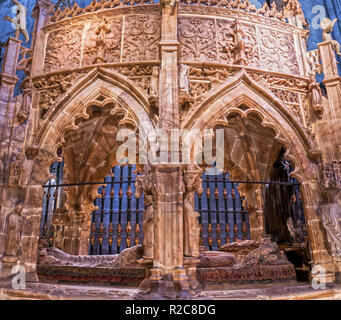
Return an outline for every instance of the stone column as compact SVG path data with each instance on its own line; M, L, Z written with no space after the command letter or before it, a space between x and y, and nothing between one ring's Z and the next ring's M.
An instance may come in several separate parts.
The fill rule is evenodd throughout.
M153 258L148 251L148 260L145 253L141 264L151 264L150 268L146 275L147 279L142 287L147 296L159 299L164 297L171 298L185 298L190 288L190 283L184 265L184 198L183 167L179 164L171 164L171 153L169 152L168 157L169 164L161 164L147 165L144 176L139 178L137 182L137 188L143 189L149 196L148 201L153 201L152 208L148 208L148 216L152 215L153 232L148 232L148 237L152 234L153 252ZM160 45L161 55L161 64L159 84L159 108L160 128L167 132L169 151L171 145L171 129L179 129L179 98L178 51L179 43L177 39L177 3L171 4L161 1L162 11L162 33ZM193 261L189 261L187 268L191 274L195 273L195 265ZM143 239L146 246L150 239Z
M21 41L13 38L9 38L7 42L6 47L0 79L0 137L1 147L7 147L10 143L9 139L10 137L10 130L11 124L14 114L14 105L12 104L12 100L15 86L18 80L16 73L17 66L21 44ZM7 160L8 154L2 151L0 155L0 160L1 158L3 166L0 166L1 171L0 174L0 180L3 180L5 175L4 173L7 165Z
M324 113L323 120L318 122L317 131L317 135L320 143L322 154L322 174L323 178L322 195L325 198L320 200L322 211L328 212L330 207L335 201L335 194L341 192L341 187L339 181L340 177L339 168L341 164L341 79L338 73L337 63L335 49L332 41L327 41L318 44L322 66L322 70L324 74L324 83L326 87L328 98L328 106ZM335 272L338 278L340 278L341 270L341 262L336 258L332 258L329 252L327 250L318 253L323 256L314 258L314 263L318 263L322 262L322 266L328 269L328 281L332 282ZM331 173L335 178L328 177ZM325 232L324 228L322 227L323 232Z
M328 162L341 159L341 83L341 79L338 73L335 51L334 51L332 42L323 42L318 45L322 64L322 69L325 77L324 81L327 91L329 104L329 108L325 111L324 118L324 122L319 123L320 130L319 131L320 139L321 143L323 137L323 142L321 144L323 155L323 161Z
M32 17L35 18L35 23L33 33L33 37L32 46L34 54L32 58L31 75L33 77L39 75L43 73L45 49L45 45L46 35L43 29L43 27L47 24L49 17L54 11L54 7L53 3L49 0L38 0L34 9L32 13Z
M7 181L6 182L9 170L9 162L11 138L11 128L15 110L15 107L12 101L15 86L18 80L16 75L16 71L19 55L21 45L21 41L14 38L9 38L7 42L3 62L0 78L0 197L1 201L0 206L0 257L5 253L6 229L6 218L10 212L12 212L18 200L19 193L21 197L23 192L19 192L13 188L8 188ZM0 260L0 277L6 276L12 265L16 264L17 258L11 259L14 261L5 261L6 257L2 256ZM3 270L5 266L7 270Z

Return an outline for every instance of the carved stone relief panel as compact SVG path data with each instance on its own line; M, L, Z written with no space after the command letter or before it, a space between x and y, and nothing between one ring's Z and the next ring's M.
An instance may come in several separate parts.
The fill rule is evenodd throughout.
M34 86L39 92L39 107L40 117L43 118L47 111L55 104L57 100L61 98L66 91L71 88L74 83L87 72L85 71L77 71L79 72L63 73L59 74L51 75L34 80Z
M221 20L217 20L217 35L218 57L219 62L223 63L232 64L241 64L241 61L238 61L238 49L244 55L245 59L243 64L246 66L259 67L260 65L260 61L257 44L257 39L256 26L243 24L233 21Z
M160 16L154 15L133 15L125 17L123 36L124 38L122 61L150 61L159 60L159 44L161 36L161 25Z
M151 81L153 65L147 65L140 64L136 65L122 66L108 68L109 70L113 70L120 73L136 83L137 85L147 93L150 86L150 81Z
M192 18L183 18L179 20L178 31L179 40L181 44L180 51L180 56L181 60L186 61L204 61L202 62L217 61L216 36L216 32L215 23L214 19Z
M87 33L85 42L84 47L82 65L89 65L98 63L102 63L119 62L121 53L121 44L122 22L122 18L111 19L113 18L105 18L98 22L93 22L90 27Z
M289 34L282 33L271 29L261 27L257 30L259 30L261 65L265 70L269 70L277 72L289 73L295 75L299 75L299 67L296 55L294 40L293 36Z
M62 69L71 69L76 68L80 66L82 35L83 25L79 25L77 26L73 26L69 28L65 28L55 31L51 32L48 36L46 48L46 54L44 68L44 72L49 72Z

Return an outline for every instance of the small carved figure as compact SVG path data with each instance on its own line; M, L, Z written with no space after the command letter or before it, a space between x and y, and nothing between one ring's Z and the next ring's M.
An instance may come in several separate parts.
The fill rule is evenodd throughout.
M151 260L154 256L153 252L154 236L154 216L153 199L152 195L150 195L146 194L144 198L145 207L146 207L144 214L143 221L144 238L143 239L143 257L146 258L151 258Z
M15 5L17 9L16 16L13 18L11 18L6 15L3 20L6 21L6 20L11 22L14 29L16 29L15 36L16 39L19 39L21 32L25 38L25 43L29 43L29 35L26 29L26 19L27 11L24 5L23 5L17 0L12 0L13 4Z
M135 196L138 200L142 195L144 191L144 201L146 209L144 213L143 222L144 237L143 242L143 257L151 260L154 256L153 247L154 249L154 227L155 223L154 218L154 204L152 191L151 170L150 165L145 165L144 174L137 176L135 184L136 189Z
M334 49L337 55L341 56L341 47L338 41L334 40L333 41L332 34L333 28L336 22L337 22L337 18L331 21L329 18L323 18L321 22L321 28L323 31L323 41L326 42L331 42Z
M319 84L316 80L314 75L312 74L310 77L310 81L311 81L308 88L309 90L312 103L314 110L316 109L317 110L322 109L322 104L323 106L322 99L322 91Z
M20 159L13 161L10 165L9 175L8 184L9 187L21 187L21 188L25 187L26 183L26 174L24 166L24 161Z
M327 233L327 237L331 250L332 255L335 257L341 257L341 220L340 222L341 214L341 191L335 198L335 202L331 204L326 205L322 207L322 223Z
M189 165L184 175L185 190L184 201L184 256L196 258L199 257L200 228L198 220L200 214L194 210L195 192L199 194L203 193L201 177L201 169L193 165Z
M108 26L108 22L106 17L104 17L100 22L95 32L96 36L96 38L91 38L91 40L95 41L97 50L97 54L95 58L93 63L101 63L105 62L105 50L107 46L106 39L106 34L110 34L110 29Z
M189 66L182 64L180 66L180 92L182 92L188 94L189 92Z
M231 26L232 31L231 32L227 34L227 37L232 39L232 41L230 41L226 42L225 46L224 51L227 55L228 59L233 59L233 63L237 65L241 65L246 66L248 65L248 60L246 56L246 44L244 40L245 34L240 25L238 21L236 20Z
M158 85L159 79L159 68L156 66L155 65L152 69L152 76L150 80L149 95L152 96L158 96L158 91L159 83Z
M23 208L22 204L18 204L13 211L13 212L9 214L7 223L6 234L6 241L5 256L17 256L20 247L20 243L22 230L22 219L21 215Z

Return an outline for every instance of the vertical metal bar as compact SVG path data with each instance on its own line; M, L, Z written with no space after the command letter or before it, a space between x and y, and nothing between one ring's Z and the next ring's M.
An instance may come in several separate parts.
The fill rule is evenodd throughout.
M132 178L132 165L130 164L128 164L128 176L127 195L127 215L126 234L126 246L128 249L131 245L131 233L132 229L131 224L131 208L132 192L132 188L131 184Z
M221 240L220 235L221 233L219 211L219 200L220 196L218 188L218 175L216 175L215 178L215 216L216 220L215 233L216 233L215 238L216 241L214 243L214 249L218 249L221 245Z
M122 183L123 179L123 170L124 166L122 165L120 166L119 187L119 200L118 217L117 236L117 240L116 238L117 244L117 253L120 253L121 249L122 237L121 239L122 229L122 225L121 227L122 221L122 210L123 192L123 187Z
M202 215L203 214L202 209L202 194L197 194L198 200L198 210L200 215L199 216L200 235L200 245L203 246L204 244L203 226L203 222Z
M135 222L135 245L139 245L140 241L140 221L139 216L140 212L139 211L140 205L139 205L141 197L136 199L136 205ZM144 195L143 196L144 198Z
M102 255L103 247L103 240L105 232L104 229L104 221L103 223L104 217L104 209L106 190L106 185L102 186L101 199L101 205L100 218L99 237L99 243L100 241L99 248L99 255ZM105 183L105 178L104 181Z
M223 233L222 236L225 243L229 243L229 233L228 214L228 203L227 182L226 184L227 178L226 179L227 172L223 173L223 195L224 211L223 216L224 222L222 226Z
M213 231L212 227L211 214L211 202L210 204L211 198L210 183L209 179L209 175L207 175L207 188L206 193L207 207L208 225L207 231L208 233L208 241L209 249L212 250L213 242L212 233Z
M110 194L110 210L109 214L110 214L108 231L109 237L108 235L109 250L109 254L112 254L113 233L113 213L114 197L115 193L114 192L114 178L115 180L114 172L114 168L112 168L111 173L111 180L110 189L111 187Z

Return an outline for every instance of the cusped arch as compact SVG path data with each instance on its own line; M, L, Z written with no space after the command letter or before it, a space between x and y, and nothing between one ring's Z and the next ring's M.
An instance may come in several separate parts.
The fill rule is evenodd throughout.
M108 70L104 68L95 68L84 77L78 81L60 98L56 104L51 107L45 115L40 128L35 135L32 145L41 148L46 148L46 137L52 134L55 137L65 129L65 125L72 123L71 118L82 117L87 117L85 110L88 105L95 102L97 97L101 97L102 101L97 100L97 102L108 103L109 101L118 102L133 116L138 124L141 132L150 132L155 126L150 119L148 98L144 92L132 81L126 77L114 71Z
M146 96L144 92L136 86L136 84L118 73L101 68L95 68L70 88L45 115L39 130L35 134L30 144L40 151L33 168L33 172L38 165L42 170L42 162L47 166L57 158L57 149L66 144L64 139L66 132L78 131L78 122L86 121L91 117L88 111L88 107L95 106L102 108L111 104L111 109L108 115L120 117L120 126L134 126L141 136L154 130L155 126L148 114L149 104ZM46 168L43 180L48 178L48 168Z
M262 126L272 129L277 133L275 139L283 144L288 151L287 156L292 160L295 165L295 171L294 176L302 180L311 178L312 175L306 169L311 167L311 163L310 156L313 150L309 140L302 126L279 100L276 96L251 79L244 69L242 70L203 101L193 114L183 122L182 128L187 130L196 129L210 129L219 124L223 125L226 120L226 116L230 113L237 113L244 118L253 112L257 112L262 121ZM248 108L238 108L243 105ZM309 176L304 177L305 173Z

